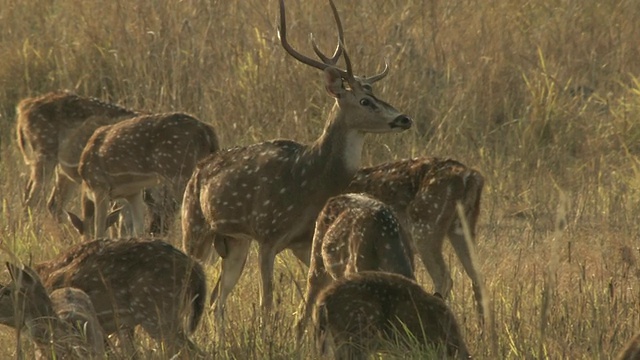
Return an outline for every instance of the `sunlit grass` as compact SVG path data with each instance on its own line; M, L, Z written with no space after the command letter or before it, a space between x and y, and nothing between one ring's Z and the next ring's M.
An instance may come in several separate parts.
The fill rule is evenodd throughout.
M363 158L367 164L414 156L453 157L482 172L486 179L478 235L478 256L495 320L494 328L479 328L470 284L450 249L446 249L454 279L454 291L448 301L462 326L470 350L477 359L564 358L610 359L640 326L639 254L640 183L637 155L640 151L640 49L636 44L640 28L640 2L630 0L604 2L562 1L402 1L370 0L354 2L335 0L345 25L347 46L358 74L373 74L389 59L391 74L376 87L377 95L413 117L416 126L408 133L370 136ZM318 71L300 65L283 52L276 37L277 1L168 1L136 2L117 0L111 2L0 0L0 223L0 240L24 261L48 259L79 239L71 231L38 213L23 214L20 204L27 169L14 143L14 108L19 99L62 88L150 111L185 111L215 125L223 146L245 145L280 136L306 142L318 136L331 105ZM277 305L272 320L260 322L258 276L254 253L229 301L227 338L217 343L210 311L193 337L202 348L220 358L311 358L318 355L309 337L297 348L291 333L307 270L287 253L279 257L275 277ZM312 54L307 35L311 32L327 53L335 45L336 33L327 3L319 0L300 2L288 0L287 5L291 40L299 50ZM15 349L15 333L9 329L0 329L0 357L11 357ZM417 278L429 290L432 283L421 265ZM153 357L154 343L142 338L143 354ZM566 220L561 232L556 232L556 217L561 207ZM207 266L210 287L219 267ZM176 234L169 241L180 244Z

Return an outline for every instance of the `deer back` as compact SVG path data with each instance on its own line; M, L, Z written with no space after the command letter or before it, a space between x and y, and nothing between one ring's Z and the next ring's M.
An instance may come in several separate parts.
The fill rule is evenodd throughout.
M66 139L69 133L88 118L92 116L99 116L109 118L118 118L134 116L136 112L116 105L104 102L94 98L80 96L68 91L57 91L48 93L38 97L23 99L17 106L17 126L18 144L25 155L30 148L33 152L49 156L55 156L58 151L59 141Z
M82 182L78 172L78 166L83 151L88 141L96 130L100 127L113 124L121 121L131 116L121 117L111 117L100 115L94 115L89 117L75 127L67 132L67 136L60 139L60 144L58 154L58 160L60 168L65 175L77 183Z
M313 252L321 250L323 262L327 272L335 279L340 278L346 273L370 270L377 270L397 273L410 278L414 278L413 265L413 256L410 238L398 221L391 208L379 201L364 194L344 194L329 199L318 218L314 240Z
M201 266L176 248L160 240L134 239L99 239L77 245L50 261L38 264L34 267L42 276L48 289L57 289L63 287L73 287L81 289L90 297L105 333L110 334L117 330L117 324L133 327L138 324L152 323L157 322L157 327L188 333L195 329L203 313L206 290L205 276ZM189 317L188 328L183 328L185 315ZM148 331L162 330L144 328Z
M119 185L138 182L152 186L164 179L174 183L190 176L197 162L202 158L216 151L219 147L217 137L212 127L188 115L179 113L145 115L123 121L113 125L102 127L95 131L84 148L78 170L82 178L92 188L113 188Z
M313 317L317 331L316 335L320 345L324 348L329 337L333 340L338 353L352 354L368 350L375 350L385 346L385 340L391 342L398 336L411 336L424 346L441 346L448 355L466 359L469 354L454 316L441 298L427 293L414 281L403 276L391 273L366 271L349 274L327 287L317 300Z
M432 213L438 210L434 206L442 206L443 202L455 203L462 200L465 212L468 208L467 221L475 223L479 213L480 196L484 182L483 178L479 173L452 159L426 158L414 158L385 163L375 166L362 168L357 172L349 186L348 191L355 192L364 192L371 195L392 207L404 223L412 223L429 217L430 213L433 218L437 215Z
M271 238L280 238L306 230L306 224L313 223L329 194L339 193L339 189L348 184L348 179L340 175L345 169L336 170L336 177L328 176L333 170L329 154L323 154L319 157L312 156L312 148L292 141L279 140L253 145L248 147L223 150L206 159L195 172L185 195L185 208L199 202L202 216L218 232L236 234L251 234L259 243ZM195 214L197 208L190 211Z

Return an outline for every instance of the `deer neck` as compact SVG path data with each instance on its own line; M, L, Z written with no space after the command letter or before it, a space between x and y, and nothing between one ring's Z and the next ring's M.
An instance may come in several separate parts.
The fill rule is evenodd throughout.
M314 156L317 156L325 167L325 174L332 179L332 182L346 182L347 185L360 167L365 135L363 132L354 129L350 129L347 125L344 113L337 104L333 108L329 119L320 138L312 145L311 150Z

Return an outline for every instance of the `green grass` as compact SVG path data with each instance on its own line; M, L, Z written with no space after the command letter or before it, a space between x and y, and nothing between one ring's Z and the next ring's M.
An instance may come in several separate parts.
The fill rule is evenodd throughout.
M414 156L453 157L482 172L486 179L478 235L478 260L485 278L495 323L482 331L477 325L470 283L448 247L455 287L449 303L458 318L472 353L478 359L562 358L610 359L640 326L639 248L640 182L637 156L640 151L640 49L636 43L640 28L640 3L634 0L599 2L545 0L533 1L442 1L336 0L345 28L348 49L358 74L370 74L380 70L387 56L391 67L390 75L378 84L375 93L415 119L415 130L400 134L370 136L365 147L364 160L367 165ZM278 2L272 0L111 2L0 0L0 232L0 240L23 259L46 260L80 238L41 215L26 216L21 213L20 200L27 170L14 142L15 106L20 99L61 88L155 112L174 110L191 113L216 126L223 146L244 145L278 137L307 142L318 136L331 105L318 71L298 64L281 49L276 34ZM307 358L316 354L308 338L299 350L291 340L294 315L301 298L297 288L304 286L305 271L290 254L279 255L276 275L277 303L274 320L259 328L257 268L253 257L228 303L229 331L225 343L217 343L210 312L194 335L196 342L219 358ZM286 2L291 42L300 50L311 55L308 36L311 31L327 53L335 44L335 27L326 1ZM0 357L10 357L15 349L15 333L9 329L0 329ZM417 277L427 290L433 285L421 266ZM575 91L581 85L595 90L588 99ZM566 220L562 231L555 230L558 213ZM141 339L142 347L152 348L153 344ZM211 280L218 266L209 266ZM169 239L179 245L178 236Z

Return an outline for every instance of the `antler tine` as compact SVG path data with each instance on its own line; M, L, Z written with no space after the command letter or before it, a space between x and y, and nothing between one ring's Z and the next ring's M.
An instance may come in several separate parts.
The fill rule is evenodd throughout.
M319 58L326 64L336 65L338 61L340 56L342 55L343 49L338 45L336 48L332 57L329 57L323 54L318 47L312 34L311 33L310 37L312 46L314 51Z
M352 88L354 87L357 82L354 75L353 74L353 70L351 62L346 49L342 41L339 42L339 48L340 46L343 50L344 58L346 66L346 72L343 72L343 75Z
M284 0L280 0L280 23L278 27L278 35L281 41L283 48L292 56L299 61L303 63L311 66L321 70L325 69L331 65L326 63L322 63L318 61L301 54L291 47L287 40L286 35L286 20L285 13Z
M371 84L378 81L382 79L388 74L389 70L389 67L388 62L385 58L385 66L382 72L373 76L364 78L363 81L367 82L367 83Z
M334 2L331 0L329 2L335 19L338 30L338 45L335 50L333 56L330 58L323 54L319 49L312 34L311 35L311 41L313 49L317 56L325 63L335 65L342 54L343 49L340 45L340 41L344 45L344 33L342 24Z

